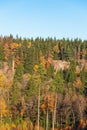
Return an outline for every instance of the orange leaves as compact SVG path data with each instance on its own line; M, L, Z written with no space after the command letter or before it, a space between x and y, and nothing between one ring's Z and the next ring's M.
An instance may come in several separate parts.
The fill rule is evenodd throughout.
M78 88L82 87L82 83L80 77L77 77L74 83L77 88Z
M9 54L10 56L10 51L9 44L7 43L5 43L4 47L5 59L6 60L8 60Z
M78 130L81 130L82 128L82 130L86 128L87 124L87 120L81 119L78 127Z
M55 104L54 94L50 93L46 94L44 97L44 101L42 105L41 106L42 109L45 114L46 114L47 107L52 113L54 110L54 102Z
M21 44L15 43L16 42L12 43L5 43L4 46L5 59L6 60L8 60L9 56L14 55L14 54L18 48L18 46L19 48Z
M17 50L19 46L17 43L11 43L10 45L10 49L11 55L14 55Z
M15 67L16 67L20 64L20 60L19 57L17 57L13 60L15 60Z
M10 46L11 50L17 49L19 46L17 43L11 43Z
M38 125L35 125L34 130L38 130ZM44 128L40 126L40 130L44 130Z

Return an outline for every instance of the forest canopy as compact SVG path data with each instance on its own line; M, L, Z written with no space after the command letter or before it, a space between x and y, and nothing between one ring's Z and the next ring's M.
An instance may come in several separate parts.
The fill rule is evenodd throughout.
M8 36L0 37L0 123L1 125L0 130L54 130L63 128L63 130L67 127L72 130L79 129L83 130L87 128L87 40L82 41L81 39L67 39L45 38L37 37L36 39L22 38L16 37L15 39L12 35Z

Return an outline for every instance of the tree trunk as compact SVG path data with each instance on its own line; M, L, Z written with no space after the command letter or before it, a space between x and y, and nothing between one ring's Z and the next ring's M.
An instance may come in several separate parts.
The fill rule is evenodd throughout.
M48 130L48 108L47 106L47 111L46 122L46 130Z
M76 121L75 120L75 115L73 110L72 109L73 118L73 122L72 126L74 126Z
M80 59L80 44L78 47L78 62Z
M57 100L57 94L56 92L55 98L55 102L53 114L52 126L52 130L54 130L55 125L56 121L56 112Z
M1 113L1 125L2 123L2 111Z
M12 68L13 78L14 76L14 69L15 65L14 58L13 56L12 63Z
M40 87L39 85L39 89L38 98L38 130L40 130Z
M2 96L0 96L1 101L0 102L0 123L2 123ZM0 95L2 95L2 88L0 88Z
M2 100L0 103L0 121L2 124Z
M53 115L52 124L52 130L54 130L54 112L51 114L53 114L52 117Z

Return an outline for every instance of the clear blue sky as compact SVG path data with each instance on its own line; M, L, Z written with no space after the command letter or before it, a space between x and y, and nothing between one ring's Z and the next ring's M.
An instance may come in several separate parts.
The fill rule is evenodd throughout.
M0 35L7 35L11 34L15 37L18 34L19 37L35 37L33 38L40 36L44 38L49 36L49 37L64 38L62 37L69 38L76 38L87 39L87 0L0 0Z

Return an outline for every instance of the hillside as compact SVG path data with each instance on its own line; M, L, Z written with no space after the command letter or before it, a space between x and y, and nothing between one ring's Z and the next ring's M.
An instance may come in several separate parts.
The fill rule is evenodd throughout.
M25 39L19 38L15 38L11 35L7 37L0 37L0 126L0 130L61 130L59 129L68 130L87 130L87 41L83 41L80 39L68 40L70 39L63 39L59 40L55 38L54 39L50 38L45 39L41 38L32 39L24 38Z

